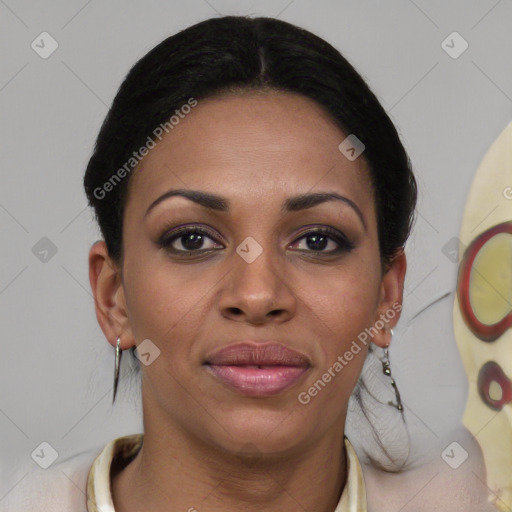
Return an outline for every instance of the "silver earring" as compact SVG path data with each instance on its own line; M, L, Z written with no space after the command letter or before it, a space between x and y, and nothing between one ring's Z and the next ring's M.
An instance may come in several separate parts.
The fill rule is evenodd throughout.
M398 390L397 385L395 381L392 376L390 366L389 355L388 351L389 343L384 349L384 360L382 361L383 369L383 373L391 378L391 384L394 389L396 397L396 403L389 401L388 404L397 408L401 412L403 412L403 408L399 391ZM391 336L393 336L393 330L390 328Z
M116 395L118 384L120 368L120 363L122 352L120 345L121 340L120 336L118 336L116 345L115 354L115 367L114 378L113 397L112 404L114 403Z

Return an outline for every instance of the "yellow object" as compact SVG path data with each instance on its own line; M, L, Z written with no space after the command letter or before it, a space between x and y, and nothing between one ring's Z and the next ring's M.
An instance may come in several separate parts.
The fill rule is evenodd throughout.
M475 260L471 276L470 297L473 309L479 321L485 324L493 324L497 322L510 312L512 301L512 234L502 233L493 237L481 250Z
M487 470L487 485L491 491L489 499L499 511L508 512L512 509L512 404L510 400L512 372L512 326L510 320L512 313L512 233L508 232L512 218L512 123L510 123L493 144L482 161L475 176L466 202L459 239L459 260L462 270L468 257L467 249L480 235L485 240L485 233L492 235L481 247L472 261L470 277L466 281L468 301L461 300L462 279L459 271L458 293L455 299L453 311L454 333L469 382L469 392L463 422L475 437L482 449ZM483 325L484 330L490 326L495 332L486 339L477 329ZM470 310L475 322L470 322L462 309Z

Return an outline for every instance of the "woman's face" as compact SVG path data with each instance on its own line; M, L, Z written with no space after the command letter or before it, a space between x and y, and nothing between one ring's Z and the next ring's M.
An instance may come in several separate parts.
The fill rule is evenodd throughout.
M376 323L380 315L401 299L406 256L399 257L386 275L381 275L376 214L370 176L362 157L349 161L337 147L346 137L315 102L297 95L274 91L229 95L201 101L144 157L132 178L124 216L122 278L110 304L102 306L109 316L98 314L104 330L111 343L120 333L123 349L150 339L160 352L150 348L149 365L141 364L145 428L164 433L180 428L206 442L236 452L249 443L262 452L284 452L314 442L330 432L339 436L343 429L348 400L362 368L368 345L358 341L358 335ZM235 368L212 371L211 355L220 348L250 339L258 347L269 339L303 355L302 368L282 368L280 385L245 386L239 382L249 373L261 371L272 383L277 369ZM178 189L220 196L223 204L204 205L176 194L157 201L170 191ZM290 203L292 198L315 193L336 194L343 199ZM331 380L316 393L307 391L330 369ZM343 357L355 340L361 350L348 361ZM377 335L373 341L382 345L389 341L389 335ZM193 231L172 237L175 229L184 226ZM337 372L332 368L341 356L346 363ZM232 384L218 376L227 372ZM319 229L330 229L332 234L317 233ZM311 400L298 400L306 392ZM398 313L388 325L396 324Z

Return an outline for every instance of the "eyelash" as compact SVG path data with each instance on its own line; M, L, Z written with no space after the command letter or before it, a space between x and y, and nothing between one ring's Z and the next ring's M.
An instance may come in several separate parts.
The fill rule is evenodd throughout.
M173 254L186 257L218 250L215 249L181 250L174 249L170 246L173 242L190 234L199 234L207 236L217 243L216 238L213 233L206 229L201 227L195 227L187 226L171 232L167 232L156 242L160 247ZM327 251L299 250L316 256L335 255L351 251L355 248L354 244L338 231L328 227L310 229L299 236L295 241L302 240L308 236L317 234L326 236L337 243L339 247L335 250Z

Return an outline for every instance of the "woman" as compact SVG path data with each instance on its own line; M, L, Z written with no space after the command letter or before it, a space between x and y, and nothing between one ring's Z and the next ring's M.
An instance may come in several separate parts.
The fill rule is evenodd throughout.
M386 348L400 314L406 259L403 248L410 229L417 189L409 161L391 121L359 75L337 51L316 36L279 20L226 17L202 22L163 41L138 62L125 79L103 124L83 182L105 238L89 250L90 276L98 320L109 342L120 350L135 349L141 362L144 433L111 442L89 471L88 510L127 512L138 510L305 510L326 511L367 510L361 467L344 431L349 398L358 380L370 345ZM397 392L394 412L400 416L401 402ZM110 484L107 468L116 453Z

